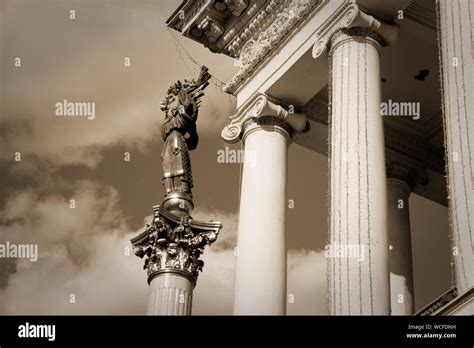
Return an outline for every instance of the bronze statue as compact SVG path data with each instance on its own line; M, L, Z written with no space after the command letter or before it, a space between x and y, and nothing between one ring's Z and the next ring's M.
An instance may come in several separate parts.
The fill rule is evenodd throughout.
M163 150L161 155L163 172L164 199L162 205L153 206L154 214L152 223L147 225L145 230L137 236L131 239L134 253L141 258L145 258L144 267L147 271L149 282L156 277L170 273L187 279L195 284L199 273L202 269L204 262L199 259L206 245L212 244L216 240L222 226L220 222L213 221L205 222L192 219L191 214L194 207L191 191L193 184L189 151L194 150L197 146L199 140L196 127L200 98L204 95L203 91L209 84L210 75L207 68L203 67L197 80L177 82L169 88L166 98L161 104L161 110L165 112L165 121L161 128L161 132L164 142Z
M161 110L165 112L165 121L161 129L162 138L165 142L161 156L163 171L163 181L165 200L163 204L168 210L177 212L182 211L189 213L192 208L192 190L193 185L190 159L188 151L194 150L197 146L199 139L196 127L200 97L204 95L203 91L209 84L208 80L211 76L208 71L207 67L203 66L198 79L190 81L185 79L184 82L178 81L168 89L167 95L164 101L160 104Z

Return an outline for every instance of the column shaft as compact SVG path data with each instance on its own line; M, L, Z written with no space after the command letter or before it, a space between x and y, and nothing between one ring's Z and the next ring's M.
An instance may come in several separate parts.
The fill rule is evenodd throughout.
M438 0L438 36L440 47L440 63L442 90L447 171L450 223L453 252L454 272L458 292L463 293L474 286L473 233L474 235L473 174L474 151L472 141L472 137L474 133L473 80L472 14L474 14L474 2L467 0Z
M244 163L242 179L238 236L238 255L236 261L235 295L234 302L234 314L242 315L249 314L267 314L284 315L286 310L286 257L285 228L286 201L287 161L287 151L290 138L286 131L278 126L272 125L252 125L247 128L242 139L245 146L245 151L250 151L256 157L256 163Z
M153 278L150 284L148 310L148 315L191 315L193 284L187 278L171 273L166 273Z
M410 315L414 313L413 284L412 255L410 226L409 203L409 197L411 190L408 184L401 180L393 178L388 178L388 217L389 239L390 250L389 255L390 282L391 296L391 315Z
M335 314L390 314L387 230L387 190L386 181L383 124L380 112L381 93L380 80L379 53L380 46L368 29L359 28L339 31L333 36L330 55L331 65L331 109L330 176L331 196L330 237L332 250L339 248L340 253L334 252L329 259L329 281L330 313Z

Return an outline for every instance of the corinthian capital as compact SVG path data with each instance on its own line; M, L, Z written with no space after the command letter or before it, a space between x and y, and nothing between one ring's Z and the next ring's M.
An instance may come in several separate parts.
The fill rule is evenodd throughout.
M332 16L317 34L317 39L312 52L314 58L320 57L329 47L332 37L338 32L343 29L352 29L352 31L357 30L360 35L369 36L373 37L382 45L392 45L397 41L399 29L398 25L387 24L380 21L374 17L363 12L356 3L351 3Z
M235 143L241 140L245 129L245 125L254 122L258 124L268 124L269 120L275 125L279 126L286 130L290 136L294 133L304 132L308 125L307 117L304 113L294 112L293 107L284 107L271 101L267 95L259 95L250 102L240 109L238 113L230 117L230 124L223 129L221 135L224 140L229 143Z
M204 263L200 258L205 246L211 244L215 241L222 226L220 222L202 222L192 219L189 215L183 216L179 216L168 211L161 206L154 206L154 217L152 223L148 225L145 231L131 240L134 253L141 258L145 258L144 269L146 269L149 284L154 277L164 273L172 273L181 275L195 283Z

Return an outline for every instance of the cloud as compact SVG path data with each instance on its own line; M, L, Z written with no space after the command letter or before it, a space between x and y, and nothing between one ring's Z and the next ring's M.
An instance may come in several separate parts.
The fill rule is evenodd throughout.
M36 263L25 259L16 259L16 266L0 291L1 313L7 314L143 314L146 308L147 288L145 276L141 270L142 262L132 254L128 256L125 249L130 247L129 240L138 231L128 231L117 208L118 196L115 190L101 188L91 182L81 182L75 190L76 208L71 210L68 198L53 195L40 199L35 193L30 191L19 193L12 197L0 213L2 224L2 241L9 241L13 243L38 243L39 259ZM70 303L71 295L74 295L75 303Z
M192 311L194 315L231 315L233 307L234 274L235 270L235 257L232 250L227 249L218 251L211 249L205 251L202 259L205 263L202 274L199 277L193 296L193 309Z
M304 315L328 315L327 300L326 259L323 251L317 251L301 249L302 250L290 250L288 256L288 296L292 295L293 303L289 302L287 305L287 313L291 315L295 314Z
M164 98L167 88L178 79L190 78L190 74L184 66L181 57L168 33L163 19L178 5L175 1L162 2L158 3L127 3L105 6L89 3L76 4L77 21L65 20L64 15L68 13L70 7L55 2L32 5L27 2L7 2L3 36L6 45L0 54L0 59L11 61L11 51L22 58L22 67L16 67L12 64L5 67L3 82L10 87L0 97L0 112L2 116L0 123L0 146L3 150L0 158L12 160L14 152L21 152L23 156L36 155L56 166L76 164L95 167L102 158L101 151L110 146L119 145L144 152L152 139L160 136L159 131L165 115L159 110L159 102ZM235 111L233 100L211 85L207 90L203 101L198 124L200 135L219 132L227 122L227 118ZM72 102L84 102L95 103L96 118L88 121L85 117L55 117L55 104L64 100ZM221 55L212 55L204 48L194 44L201 52L206 52L205 65L218 67L216 74L231 77L232 64L221 64L231 59ZM41 12L49 15L50 21L34 14L38 11L37 5L41 7ZM131 67L124 67L124 57L130 57ZM34 31L23 31L26 22ZM62 54L51 54L52 49L60 50Z
M2 225L2 242L9 241L13 243L37 243L39 247L39 259L36 263L25 259L17 259L14 268L8 260L1 260L2 264L9 265L10 273L3 276L0 292L0 313L5 314L146 314L148 287L142 260L131 254L129 239L143 230L130 231L123 219L118 206L119 197L114 189L101 187L91 182L79 182L73 193L77 208L69 208L69 197L51 195L41 198L31 190L18 193L11 197L0 214ZM201 220L221 219L225 227L214 246L206 248L203 257L205 263L204 270L200 275L194 293L193 314L232 314L235 261L233 250L236 242L237 214L213 210L202 210L193 215ZM288 305L288 314L323 314L325 301L325 260L323 254L312 251L289 251L288 274L288 293L294 295L294 302ZM70 303L72 294L76 303ZM145 221L150 222L151 215Z
M233 249L237 244L238 214L231 214L216 210L209 212L202 212L198 210L194 215L202 220L207 220L219 218L223 223L224 227L216 243L205 251L203 258L205 262L204 270L199 278L194 292L193 313L202 315L217 314L229 315L233 313L233 304L235 261ZM300 249L298 250L289 250L288 254L287 281L287 294L292 296L292 303L287 303L287 313L296 315L315 314L323 315L328 314L327 303L326 276L326 259L323 251Z
M212 245L212 249L218 251L222 251L228 249L232 249L236 247L237 243L238 215L237 213L232 213L224 211L217 209L203 209L202 207L198 207L192 214L195 219L202 221L212 221L210 220L219 221L222 223L223 227L220 232L217 241Z
M293 302L287 304L287 314L294 315L327 315L326 280L326 260L323 252L304 250L290 250L288 256L288 275L287 286L288 296L292 295ZM226 250L220 251L208 250L204 256L205 263L204 270L199 279L194 293L193 314L208 315L222 314L230 316L233 312L233 296L235 264L235 257L232 250Z
M70 198L52 194L42 198L32 190L19 191L9 199L0 214L2 243L6 241L13 243L37 243L39 248L39 259L36 263L26 259L17 259L14 268L9 260L0 260L3 269L0 296L0 313L5 314L146 314L148 287L142 260L131 253L129 240L144 229L130 232L118 207L119 196L114 189L101 187L91 182L83 181L78 183L71 197L75 200L76 208L70 209ZM215 210L209 212L203 211L197 212L196 217L206 220L220 218L226 227L219 242L205 251L206 272L200 276L194 302L196 313L208 311L215 314L225 312L227 307L221 304L232 300L233 254L230 248L235 235L236 215ZM225 284L217 295L212 291L217 284ZM150 222L151 216L144 218L144 223ZM8 266L9 274L3 274L6 270L3 265ZM70 303L71 295L75 298L75 303ZM207 307L213 301L213 306Z

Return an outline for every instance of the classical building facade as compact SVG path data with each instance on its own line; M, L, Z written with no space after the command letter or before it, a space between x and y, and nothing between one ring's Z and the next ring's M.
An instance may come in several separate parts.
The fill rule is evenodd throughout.
M237 97L237 109L222 133L222 138L229 143L242 142L246 149L258 152L257 166L243 165L235 286L234 314L286 314L286 253L285 238L286 180L288 147L295 143L327 156L330 175L330 228L328 238L330 245L358 245L367 251L367 257L361 262L355 258L328 258L329 309L331 314L355 314L414 314L412 258L408 198L413 193L449 207L450 229L455 287L418 313L422 315L466 313L474 314L473 209L472 133L474 128L473 104L473 74L472 17L474 2L467 0L403 0L387 1L365 0L185 0L169 18L168 26L211 50L234 58L240 70L225 86L225 91ZM427 61L439 71L437 78L419 85L431 71L418 69ZM417 72L408 77L401 71Z

